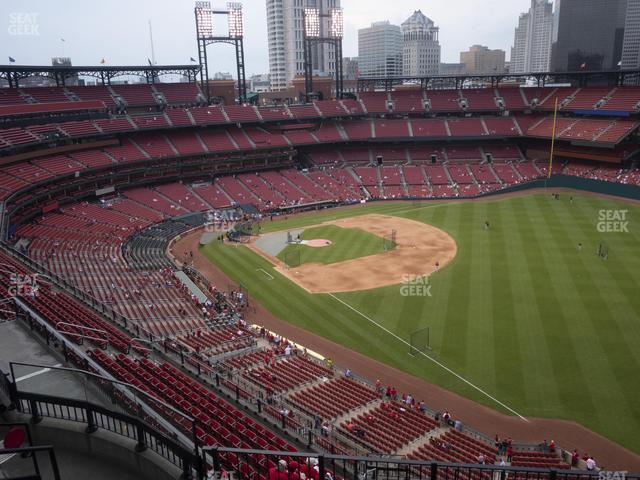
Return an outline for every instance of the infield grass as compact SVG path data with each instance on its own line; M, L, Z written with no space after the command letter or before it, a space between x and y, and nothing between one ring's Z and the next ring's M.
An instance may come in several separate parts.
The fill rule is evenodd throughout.
M313 263L330 264L384 252L383 238L358 228L344 228L333 225L307 228L300 236L301 240L323 239L332 241L330 246L315 248L300 244L289 244L276 257L285 262L297 254L299 258L298 264Z
M315 224L334 218L373 213L396 215L431 224L449 233L457 241L458 251L455 260L430 278L432 297L402 297L398 286L351 293L340 293L337 297L404 339L421 327L430 326L432 353L438 360L523 415L574 420L640 454L640 207L619 202L576 194L572 203L564 193L558 201L549 195L537 194L498 200L441 204L375 204L356 209L344 209L263 224L271 231ZM242 282L252 296L276 316L402 370L506 413L493 402L423 357L409 357L407 347L330 296L309 294L276 272L269 262L244 247L235 248L212 243L204 249L205 254L235 281ZM628 233L598 233L599 211L627 210ZM607 261L596 256L597 245L604 240L610 251ZM256 267L266 270L275 278L271 282L256 274ZM485 219L491 222L491 230L484 230Z

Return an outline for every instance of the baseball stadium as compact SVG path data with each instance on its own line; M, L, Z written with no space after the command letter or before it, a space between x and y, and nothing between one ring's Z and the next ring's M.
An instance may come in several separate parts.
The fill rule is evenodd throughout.
M314 36L314 17L342 26L341 10L306 9L304 74L295 78L290 92L255 94L245 85L242 5L234 2L219 10L199 1L194 10L198 58L186 65L0 66L0 473L11 479L103 478L289 480L617 480L640 479L640 70L546 73L345 78L340 68L334 78L316 75L311 50L319 42L329 43L342 56L342 32ZM238 80L210 80L209 70L221 42L224 55L235 49ZM229 19L228 35L214 37L209 26L216 15Z

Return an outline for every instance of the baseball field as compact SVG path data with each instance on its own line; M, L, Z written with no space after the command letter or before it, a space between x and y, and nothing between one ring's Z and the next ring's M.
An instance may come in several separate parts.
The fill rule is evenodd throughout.
M574 420L636 452L640 452L640 234L638 206L592 196L561 194L559 199L543 193L475 202L371 204L357 208L339 209L262 223L262 233L308 227L306 239L329 233L312 229L343 221L369 231L367 235L334 237L327 254L343 271L362 254L390 265L402 264L383 287L358 291L348 289L313 293L295 278L296 268L287 269L251 248L214 242L203 248L203 253L275 316L507 414ZM396 218L398 248L387 252L378 251L366 218L380 219L384 217L393 226ZM411 333L429 326L431 350L410 357L408 343ZM419 249L446 235L455 244L435 253ZM417 255L411 264L393 260L410 254L413 247ZM314 250L311 259L321 263L322 247ZM419 281L418 271L429 275L427 287ZM368 267L372 275L383 270L374 263ZM420 227L433 229L420 234Z

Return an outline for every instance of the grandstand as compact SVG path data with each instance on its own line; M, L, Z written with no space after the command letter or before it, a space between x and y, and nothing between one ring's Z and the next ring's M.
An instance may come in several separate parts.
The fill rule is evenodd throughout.
M446 418L404 393L390 395L372 379L358 378L278 334L246 323L250 310L243 287L213 284L189 265L194 252L173 251L174 239L204 227L221 240L232 223L221 219L230 210L245 220L380 200L421 200L474 198L546 184L550 141L555 136L556 150L550 180L619 191L639 199L640 91L637 86L505 87L362 91L348 99L317 99L310 103L280 105L210 104L197 82L142 84L0 88L0 198L2 210L0 263L23 276L39 273L49 280L35 295L12 296L8 276L0 286L0 292L16 306L8 315L60 353L77 374L108 394L107 407L83 404L83 423L109 430L110 408L131 423L120 434L153 451L184 474L203 478L208 467L233 471L248 479L269 478L269 470L285 459L296 476L309 455L295 460L301 450L328 457L319 468L342 478L356 478L359 460L328 465L330 454L402 460L407 478L428 468L456 472L455 478L500 478L501 461L508 461L516 478L554 478L572 467L562 446L547 451L534 444L514 445L511 459L484 433ZM60 407L44 413L32 393L2 382L0 388L23 416L65 418ZM552 109L557 99L560 109L554 132ZM474 471L459 464L480 464Z

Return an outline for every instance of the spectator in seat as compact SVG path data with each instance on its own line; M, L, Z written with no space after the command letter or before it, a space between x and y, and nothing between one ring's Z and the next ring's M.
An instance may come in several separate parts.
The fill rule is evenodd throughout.
M319 480L319 476L318 459L314 457L310 457L305 463L300 466L300 474L305 476L308 480Z
M586 459L586 464L587 470L592 471L597 467L596 461L592 458L594 457L589 456L587 460Z
M479 464L484 465L485 463L485 458L484 454L480 453L477 458Z
M555 453L556 448L554 440L553 439L550 441L549 448L549 452L551 453Z
M299 466L298 462L294 461L291 461L288 466L288 480L299 480Z
M507 456L507 461L510 462L512 461L513 451L513 449L511 445L508 445L507 448L506 452Z
M280 459L275 467L271 467L269 470L269 480L285 480L288 478L287 471L287 463L284 459Z
M573 467L577 466L578 462L580 459L579 454L577 449L574 449L571 456L571 466Z
M351 378L353 376L353 372L348 368L347 368L344 373L345 377L347 378Z

